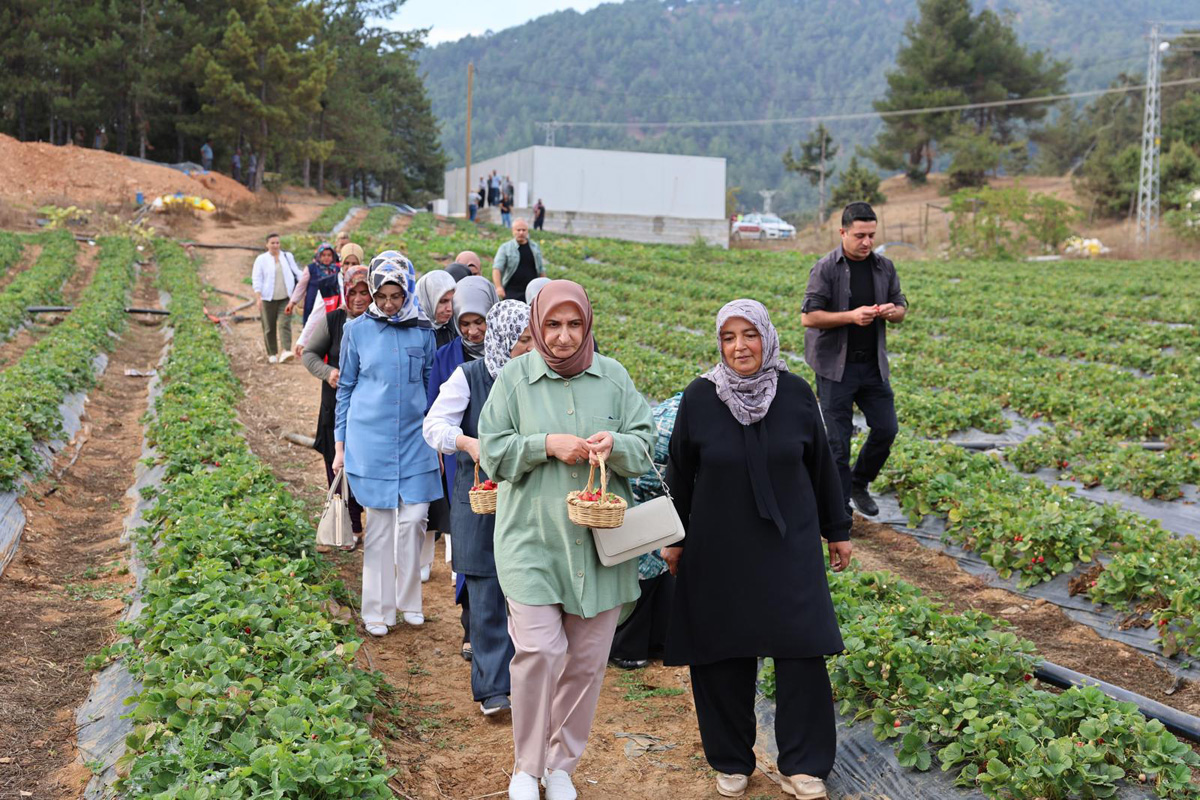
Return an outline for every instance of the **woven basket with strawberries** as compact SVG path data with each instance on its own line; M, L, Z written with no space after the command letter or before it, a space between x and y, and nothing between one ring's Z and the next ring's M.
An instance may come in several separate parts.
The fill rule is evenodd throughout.
M601 478L599 492L594 489L595 464L591 467L586 488L581 491L573 491L567 494L568 517L574 524L597 529L607 529L616 528L622 525L627 504L625 500L617 495L607 491L607 473L604 459L599 459Z
M474 469L474 485L469 491L469 500L472 511L477 514L484 515L495 515L497 508L497 483L489 478L481 483L479 479L479 466L476 462Z

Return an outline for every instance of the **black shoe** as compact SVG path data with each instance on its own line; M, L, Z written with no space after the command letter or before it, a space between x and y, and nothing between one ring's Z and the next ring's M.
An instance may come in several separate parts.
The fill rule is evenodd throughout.
M876 516L879 512L879 508L870 495L869 490L865 487L853 487L851 493L851 500L855 507L864 515L870 517Z
M609 659L609 664L624 670L632 670L641 669L647 667L651 662L647 659L624 659L615 657Z
M473 649L470 642L464 642L461 648L461 656L465 661L470 662L473 660Z

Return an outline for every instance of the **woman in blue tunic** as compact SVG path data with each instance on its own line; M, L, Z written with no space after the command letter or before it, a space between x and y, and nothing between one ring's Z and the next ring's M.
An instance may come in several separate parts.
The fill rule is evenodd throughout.
M429 503L441 495L437 456L420 435L434 353L434 336L428 319L420 312L415 293L415 271L409 259L394 251L385 251L372 260L368 279L374 300L365 314L344 325L335 424L335 470L344 466L352 491L367 510L362 585L362 615L368 634L384 636L400 611L406 624L423 625L420 575L420 559Z
M425 419L423 431L427 443L458 463L451 499L451 522L454 543L452 554L454 569L464 580L469 603L469 616L472 648L472 692L484 715L493 715L511 709L509 664L515 651L507 631L505 599L497 577L493 547L495 516L473 514L468 494L474 482L474 469L479 459L478 418L497 375L509 360L532 350L532 336L528 329L530 308L519 301L501 301L488 312L484 358L470 361L457 368L445 383ZM480 480L487 479L481 471Z

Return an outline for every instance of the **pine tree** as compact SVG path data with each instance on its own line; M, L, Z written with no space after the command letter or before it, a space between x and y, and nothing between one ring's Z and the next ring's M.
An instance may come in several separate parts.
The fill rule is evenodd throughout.
M1019 99L1062 92L1067 63L1049 60L1044 53L1027 51L1018 41L1010 18L985 9L973 17L970 0L920 0L917 19L907 23L894 70L887 73L888 95L874 106L882 112ZM979 152L979 137L986 136L1001 146L1013 143L1020 128L1045 117L1046 106L1033 104L885 117L883 127L871 155L885 169L904 169L911 180L924 181L941 149L948 150L956 145Z
M792 148L788 148L783 157L783 162L787 170L804 174L809 178L810 184L818 187L818 218L823 225L826 215L826 180L834 173L834 168L828 163L836 157L838 149L833 143L831 136L823 124L819 124L807 140L802 143L799 157L794 157Z

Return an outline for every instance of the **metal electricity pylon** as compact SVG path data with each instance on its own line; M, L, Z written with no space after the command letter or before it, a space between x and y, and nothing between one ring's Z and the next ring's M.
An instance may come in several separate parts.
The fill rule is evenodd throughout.
M537 122L536 125L539 129L544 129L546 133L545 146L555 146L555 137L556 131L560 128L565 127L565 124L557 121L550 121L548 122Z
M1159 223L1160 206L1161 104L1161 56L1166 42L1161 41L1159 24L1152 24L1149 39L1149 57L1146 76L1146 87L1138 191L1136 241L1139 246L1148 246Z

